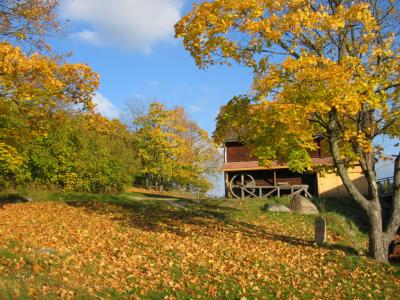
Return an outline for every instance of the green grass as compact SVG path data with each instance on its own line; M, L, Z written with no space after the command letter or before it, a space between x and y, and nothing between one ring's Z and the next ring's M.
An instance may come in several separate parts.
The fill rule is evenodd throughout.
M365 215L359 206L354 200L346 198L341 199L327 198L313 200L327 221L327 227L333 234L335 240L335 244L344 248L355 254L356 253L362 254L366 252L368 227ZM165 202L165 200L183 203L189 208L196 209L199 211L198 204L191 199L179 198L165 194L154 194L134 193L128 192L117 194L99 194L65 193L42 191L26 192L23 196L31 198L35 201L58 201L70 203L74 205L82 205L85 203L105 203L123 207L131 207L135 201L145 200L146 204L143 212L150 211L154 208L169 206ZM202 207L200 211L214 215L218 218L218 213L225 207L233 209L229 212L230 216L238 220L255 220L266 213L262 208L267 204L282 204L288 207L290 202L290 198L285 196L283 197L274 197L266 199L258 198L245 199L199 200L209 205ZM309 216L297 215L295 216L284 213L274 212L276 213L269 213L270 217L285 223L289 226L294 226L299 219L311 225L314 221L314 216ZM17 194L0 194L0 202L19 202L22 198Z
M7 245L0 247L0 293L1 299L32 299L31 290L43 290L46 286L53 287L64 286L74 292L75 299L90 299L93 298L83 290L77 288L69 287L64 282L56 280L49 275L50 268L55 266L49 266L45 260L39 254L25 253L21 251L22 245L15 241L11 241ZM51 289L41 295L38 299L59 299L61 295ZM40 268L40 273L37 272L36 268ZM35 277L33 281L28 279Z
M284 196L280 197L273 197L266 199L261 199L264 200L264 203L269 204L282 204L288 207L290 207L289 206L291 199L291 198L287 196Z
M368 221L366 216L361 207L353 200L349 198L322 198L315 201L320 210L327 221L327 225L331 232L335 234L337 244L354 250L355 253L362 254L366 253L367 249L368 231Z
M278 203L289 206L290 199L286 197L266 199L238 199L200 200L141 193L127 193L102 195L96 194L62 193L37 191L23 194L32 198L35 203L58 202L108 218L112 215L112 219L122 232L139 229L139 235L150 235L150 242L134 239L128 246L155 255L147 258L147 265L142 265L142 272L147 272L150 265L157 265L158 254L167 258L174 264L161 266L160 272L167 272L172 280L185 282L191 276L205 279L204 284L187 282L184 290L170 289L164 285L140 295L141 299L161 299L172 295L178 299L192 299L194 294L203 299L210 299L209 285L216 287L212 298L240 299L243 295L243 290L239 287L236 277L227 274L213 273L213 263L198 264L194 262L188 270L179 264L186 256L179 248L180 242L176 242L176 248L162 250L162 244L152 240L155 236L162 237L164 233L179 238L182 243L192 236L184 227L199 231L199 238L216 242L219 234L225 234L227 239L236 234L250 241L276 243L278 248L285 244L284 251L301 247L310 251L318 251L318 247L312 244L314 216L280 212L267 212L263 210L264 205ZM349 298L381 298L380 291L388 290L399 291L399 285L391 279L386 282L376 278L379 288L368 289L374 276L400 274L399 269L375 263L365 257L367 241L365 218L355 203L348 199L337 200L331 199L321 199L316 201L322 214L326 218L330 240L324 248L328 254L321 255L322 265L328 266L327 275L319 269L318 281L323 282L329 280L332 298L341 287L345 290ZM57 265L49 265L44 256L26 249L27 245L22 245L16 240L9 240L7 244L0 247L0 299L31 299L30 289L41 290L46 284L54 288L43 294L42 299L55 299L60 297L55 287L68 286L62 279L52 277L51 272ZM285 285L278 286L279 294L277 294L277 284L270 280L264 281L253 278L258 290L246 289L246 299L259 299L258 295L263 295L268 299L294 297L304 299L316 297L312 293L299 291L287 284L292 281L285 281ZM124 299L140 293L140 287L130 288L122 291L109 287L97 293L97 297ZM284 279L293 276L308 276L309 272L297 269L280 261L277 255L275 267L279 277ZM96 276L101 268L96 261L100 255L80 270L88 276ZM74 285L67 288L74 293L74 298L89 299L94 296ZM16 194L2 194L0 198L0 204L18 202L22 199ZM256 265L261 270L268 270L271 266L262 259L247 257L252 260L250 266ZM222 251L218 255L226 257L230 260L236 252L229 248L213 248ZM353 273L358 274L356 286L351 279ZM40 274L34 271L35 264L40 266ZM370 272L372 277L364 276L363 270ZM20 267L15 267L19 260L25 261ZM59 256L56 261L61 261L68 258ZM28 283L27 278L33 277L33 281ZM214 281L216 274L221 277ZM131 278L134 283L139 278ZM178 204L177 208L171 202Z
M327 227L335 241L329 245L340 247L344 250L352 254L365 254L367 250L368 230L367 218L359 205L354 200L347 198L338 199L332 198L313 199L313 201L319 209L321 213L327 220ZM263 207L267 204L282 204L289 207L290 201L290 197L273 197L266 199L261 198L240 200L226 200L226 203L233 202L231 206L239 209L236 215L246 219L256 219L268 212L263 212ZM269 212L269 217L287 224L287 226L294 226L300 220L312 225L315 219L314 216L290 214L283 212Z
M325 217L327 221L327 228L335 242L331 242L330 246L337 246L352 254L365 254L367 250L368 229L367 220L359 205L351 199L315 199L314 202L321 211L321 215ZM266 214L273 219L281 222L289 226L295 226L300 221L312 225L316 216L303 215L281 212L267 212L263 211L263 207L267 204L282 204L289 207L290 201L290 197L274 197L266 199L258 198L253 199L235 200L228 199L221 201L221 204L237 209L232 215L243 220L255 220Z
M368 228L366 216L356 202L351 199L343 198L345 199L322 198L324 199L315 199L314 201L327 221L328 229L336 236L338 245L352 248L357 252L363 253L366 249L366 244ZM131 206L134 201L146 200L148 211L154 206L166 206L165 200L185 203L188 208L195 208L199 205L191 199L173 197L166 194L159 195L155 194L134 193L108 194L97 194L65 193L42 191L36 191L32 192L27 192L22 196L31 198L35 201L60 201L74 204L91 203L106 203L121 206ZM263 199L258 198L239 200L241 199L204 200L200 200L210 205L202 207L205 213L217 214L224 207L232 208L230 215L234 218L239 219L254 220L266 213L262 209L265 204L282 204L289 207L290 197L271 197L273 198ZM0 194L0 203L22 202L23 197L17 194ZM289 226L293 225L292 216L287 216L287 213L269 213L275 218L288 223ZM296 216L295 219L299 218L308 223L313 223L314 216Z

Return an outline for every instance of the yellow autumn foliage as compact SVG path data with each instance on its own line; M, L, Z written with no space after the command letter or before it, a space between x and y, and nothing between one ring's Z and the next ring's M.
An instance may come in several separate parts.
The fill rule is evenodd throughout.
M31 298L52 297L114 298L145 299L184 299L188 298L205 299L215 298L232 299L297 299L305 297L312 299L324 299L371 298L394 299L400 290L400 283L395 267L377 264L363 257L358 259L333 246L339 237L328 231L330 247L316 247L313 243L313 225L308 217L291 214L262 213L249 210L247 205L240 207L238 203L207 202L192 203L185 209L176 208L161 200L126 200L139 195L131 194L119 204L102 201L80 201L70 197L70 203L44 202L21 204L7 204L0 211L0 218L5 221L0 224L0 277L0 293L7 291L16 299L19 293Z
M400 154L389 148L389 156L385 156L383 143L377 145L377 137L400 139L400 52L398 34L400 15L399 7L394 1L386 0L373 1L291 0L215 0L195 5L175 26L176 36L182 38L184 47L193 57L200 68L217 63L228 64L235 62L250 68L253 74L252 91L246 96L234 97L219 116L215 136L219 143L223 141L227 133L233 130L239 133L240 141L253 146L255 154L265 165L276 159L286 163L293 171L304 172L312 169L321 170L320 166L312 164L309 152L315 149L315 137L322 138L327 142L332 158L332 166L338 173L351 197L358 202L370 218L371 228L370 244L371 256L381 261L386 261L389 244L400 225ZM396 181L388 226L383 226L375 166L377 158L385 158L395 156L394 175ZM352 182L348 174L349 167L356 164L360 166L368 183L369 195L363 195Z

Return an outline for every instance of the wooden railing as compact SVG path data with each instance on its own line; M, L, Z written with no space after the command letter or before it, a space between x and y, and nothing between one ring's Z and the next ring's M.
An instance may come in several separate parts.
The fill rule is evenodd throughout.
M245 194L260 198L266 198L275 196L280 197L286 191L290 192L289 196L291 197L295 195L302 195L308 198L312 198L312 195L308 191L309 185L288 185L266 186L257 186L245 185L240 187L241 191L242 199Z
M380 197L387 197L391 195L392 195L394 186L394 177L389 177L380 179L377 180L378 190Z

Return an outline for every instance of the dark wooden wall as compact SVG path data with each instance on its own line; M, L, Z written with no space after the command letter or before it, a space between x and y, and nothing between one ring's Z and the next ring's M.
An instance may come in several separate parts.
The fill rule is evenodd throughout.
M250 148L238 142L228 142L225 144L227 157L227 162L234 162L251 161L255 161L258 159L250 155L251 151Z
M251 147L245 146L239 142L226 142L225 145L226 148L227 162L234 162L251 161L255 161L258 159L251 155ZM318 147L316 150L309 151L311 157L316 158L327 157L328 154L323 150L323 144L320 139L316 139L315 141Z

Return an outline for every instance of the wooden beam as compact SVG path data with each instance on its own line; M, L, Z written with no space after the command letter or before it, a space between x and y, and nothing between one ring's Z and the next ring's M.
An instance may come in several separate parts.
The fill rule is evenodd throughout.
M225 197L230 198L232 197L230 197L229 184L229 176L228 172L225 172Z
M238 171L251 171L268 170L279 170L284 169L288 170L289 169L288 166L278 166L274 167L261 167L243 168L224 168L221 170L229 172Z
M257 194L256 196L255 191L253 192L246 188L243 188L244 192L245 191L256 198L257 198Z

